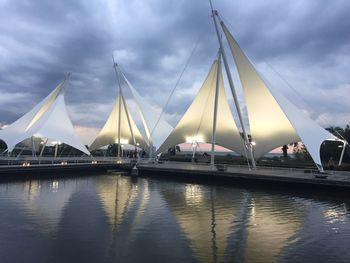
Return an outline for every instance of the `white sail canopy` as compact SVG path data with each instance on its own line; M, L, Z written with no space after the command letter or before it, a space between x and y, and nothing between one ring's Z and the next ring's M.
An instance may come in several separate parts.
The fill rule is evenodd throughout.
M67 112L65 103L63 87L66 80L65 80L57 86L47 97L29 112L6 128L0 131L0 138L6 142L8 151L11 152L15 146L17 144L28 138L35 137L46 138L62 142L79 150L88 155L90 155L89 151L86 148L81 142L75 131Z
M215 60L206 79L193 102L175 128L157 151L156 154L166 151L170 147L183 143L199 143L201 142L210 143L212 139L214 111L214 104L216 84L218 61ZM221 71L219 76L217 120L216 127L216 144L223 146L239 153L244 153L244 144L233 118L226 96Z
M320 146L326 140L338 139L321 127L302 112L295 106L279 93L268 88L227 28L222 21L221 25L227 39L238 70L239 75L243 88L247 106L251 135L253 140L256 144L254 147L254 156L258 158L270 151L279 146L298 141L302 141L308 150L312 158L319 168L322 168L320 157Z
M111 144L118 143L118 138L120 138L120 144L129 144L137 146L147 151L148 145L146 141L141 134L132 117L128 111L123 95L120 93L117 98L112 110L104 126L94 141L89 148L90 151L95 150L104 146ZM120 119L120 125L118 124ZM118 134L120 129L120 135Z
M138 107L138 111L141 117L142 122L149 142L151 142L155 146L159 146L162 144L173 129L173 128L162 116L160 119L158 118L159 114L146 102L128 80L122 72L122 75L129 88L134 99Z

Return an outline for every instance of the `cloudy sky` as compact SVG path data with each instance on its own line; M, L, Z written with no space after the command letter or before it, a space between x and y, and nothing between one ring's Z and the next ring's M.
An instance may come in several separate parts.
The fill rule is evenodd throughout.
M174 95L166 110L165 118L174 126L189 105L209 69L218 48L218 44L210 15L209 2L205 0L67 0L54 1L40 0L0 0L0 124L7 124L12 122L28 111L43 98L64 78L64 74L69 71L73 74L66 96L69 113L77 130L83 137L85 143L101 128L111 109L116 93L116 86L111 57L113 53L134 86L144 98L156 108L161 109L179 77L193 49L194 53ZM350 20L348 16L350 11L350 0L263 0L214 0L214 5L219 11L233 34L265 79L324 127L331 125L344 125L350 123Z

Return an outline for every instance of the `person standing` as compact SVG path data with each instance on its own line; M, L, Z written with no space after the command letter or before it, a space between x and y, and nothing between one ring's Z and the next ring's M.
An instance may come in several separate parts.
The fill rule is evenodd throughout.
M335 163L333 159L333 157L330 157L329 161L328 162L328 166L329 170L333 171L332 172L332 174L335 168Z

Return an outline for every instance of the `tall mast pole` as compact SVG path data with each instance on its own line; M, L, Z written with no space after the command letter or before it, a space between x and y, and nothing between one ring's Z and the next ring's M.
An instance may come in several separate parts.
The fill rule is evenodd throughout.
M338 164L338 166L341 166L345 151L345 150L347 146L348 145L346 140L343 140L343 147L340 158Z
M113 64L117 79L119 88L118 95L118 102L119 106L118 113L118 139L117 137L118 144L117 153L117 157L120 158L120 152L121 148L120 141L121 123L121 85L117 70L116 68L117 64L115 62L113 54L112 56L113 60Z
M73 73L69 72L65 75L64 81L63 79L62 87L60 93L65 93L68 83L69 79L70 80L72 74Z
M215 95L214 104L213 126L211 145L211 165L212 169L214 168L215 160L215 152L216 134L217 114L218 103L219 89L221 68L221 49L219 49L218 56L217 64L216 79Z
M126 104L124 97L122 94L121 92L121 95L124 108L127 118L128 123L132 138L134 146L135 146L135 150L137 146L136 147L136 142L133 131L130 118L128 110Z
M218 11L214 10L213 9L211 1L210 2L214 24L217 35L224 64L226 73L230 87L234 100L240 123L243 133L245 143L249 153L252 164L252 166L255 170L256 164L254 158L252 150L252 146L249 140L243 121L243 119L236 92L234 86L230 70L228 64L226 55L220 35L217 23L216 16L218 16Z
M132 86L130 82L128 80L123 72L120 67L118 67L119 71L130 90L135 102L140 114L144 129L145 129L146 134L149 145L149 157L152 157L153 155L153 144L150 131L147 123L143 112L138 100L132 90Z

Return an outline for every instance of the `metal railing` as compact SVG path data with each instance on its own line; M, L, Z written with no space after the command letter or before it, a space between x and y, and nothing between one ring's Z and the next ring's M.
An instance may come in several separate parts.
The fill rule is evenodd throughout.
M22 156L12 157L4 156L0 156L0 166L24 165L42 165L65 164L63 165L72 164L82 164L113 163L130 163L136 160L131 158L103 157L92 157L88 156L76 157L44 157Z

